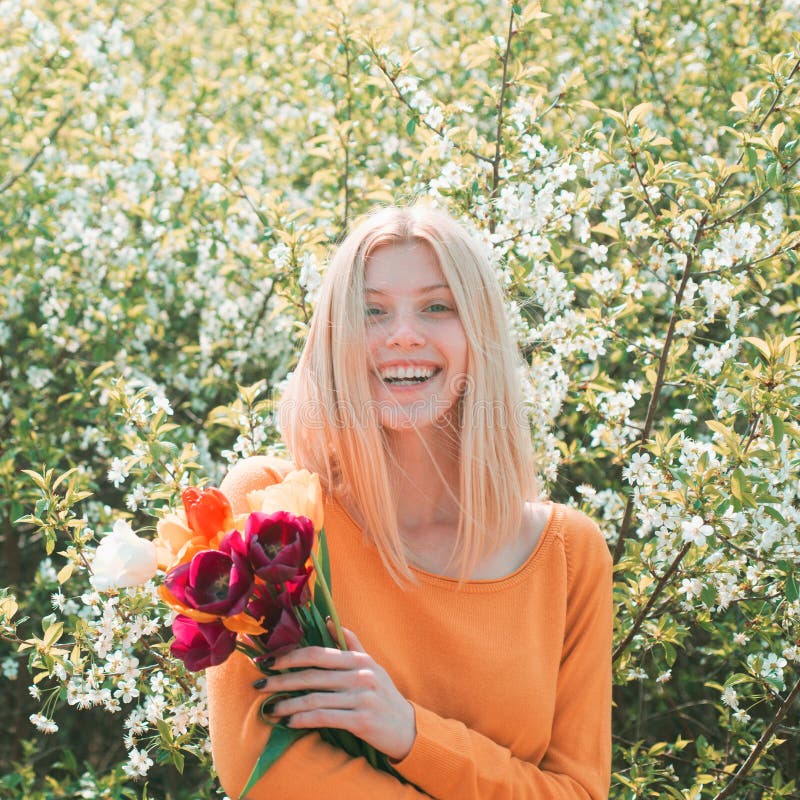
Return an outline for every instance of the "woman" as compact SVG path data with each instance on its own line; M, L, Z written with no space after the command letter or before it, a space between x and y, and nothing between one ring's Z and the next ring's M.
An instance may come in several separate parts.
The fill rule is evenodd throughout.
M405 798L431 796L443 800L607 798L610 772L611 640L611 560L601 533L583 514L555 504L531 501L537 490L519 382L522 365L508 332L499 285L482 249L450 216L424 207L384 209L366 218L343 242L328 268L308 340L280 411L283 435L296 464L319 473L326 491L326 520L334 600L345 627L348 651L307 647L279 657L272 668L292 671L263 680L247 659L238 654L207 672L212 749L223 788L237 798L270 732L257 713L262 702L276 692L304 690L306 694L274 703L270 713L292 728L345 727L389 756L405 783L308 735L292 745L249 794L251 800L306 798ZM290 465L258 456L235 465L221 486L237 511L245 511L247 494L279 479Z

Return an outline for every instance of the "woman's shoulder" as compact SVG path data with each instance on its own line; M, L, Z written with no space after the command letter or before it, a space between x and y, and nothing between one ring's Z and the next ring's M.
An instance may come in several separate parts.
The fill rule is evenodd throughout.
M570 506L560 505L562 522L560 531L567 558L568 572L572 576L579 572L605 572L612 568L612 558L606 539L596 522L583 512Z
M226 495L235 511L247 508L247 494L263 489L282 480L294 467L290 461L272 456L260 455L246 458L239 461L233 465L224 478L220 486L221 491Z

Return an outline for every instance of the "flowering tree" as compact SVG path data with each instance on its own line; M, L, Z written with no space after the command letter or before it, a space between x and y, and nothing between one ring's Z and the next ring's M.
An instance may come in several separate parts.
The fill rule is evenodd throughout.
M163 574L139 586L122 586L126 566L97 552L106 532L152 540L154 526L188 483L217 482L230 461L277 445L272 407L306 330L327 249L354 216L381 202L426 198L458 213L484 239L508 293L508 317L529 364L531 423L541 471L553 498L579 504L600 523L616 561L614 798L797 798L800 643L798 282L800 14L796 0L720 4L701 0L517 3L441 0L419 3L321 2L79 3L62 0L0 0L0 534L3 545L0 609L4 744L0 797L192 797L212 794L202 682L168 654L168 610L155 593Z

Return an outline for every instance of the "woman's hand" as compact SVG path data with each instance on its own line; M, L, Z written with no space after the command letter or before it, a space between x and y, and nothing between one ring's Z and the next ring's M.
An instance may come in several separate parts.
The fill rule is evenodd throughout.
M399 760L408 755L416 735L413 706L398 691L386 671L369 656L353 632L343 628L347 650L318 647L305 647L290 652L276 659L271 669L277 670L302 669L269 676L262 690L268 694L287 691L305 691L304 695L280 700L269 712L271 716L282 720L284 725L293 728L308 728L327 727L347 730L393 759Z

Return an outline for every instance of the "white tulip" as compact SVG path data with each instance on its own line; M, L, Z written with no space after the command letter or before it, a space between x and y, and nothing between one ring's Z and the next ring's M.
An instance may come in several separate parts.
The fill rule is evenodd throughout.
M152 578L157 568L156 547L152 541L136 536L129 524L123 520L118 520L110 533L103 538L97 548L92 565L93 574L90 581L96 591L106 591L110 589L140 585Z

